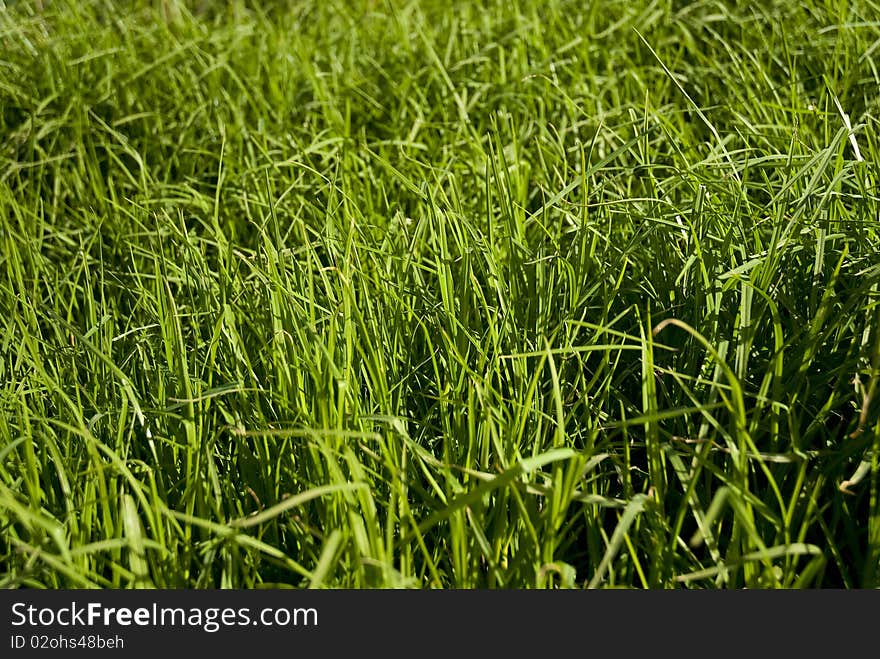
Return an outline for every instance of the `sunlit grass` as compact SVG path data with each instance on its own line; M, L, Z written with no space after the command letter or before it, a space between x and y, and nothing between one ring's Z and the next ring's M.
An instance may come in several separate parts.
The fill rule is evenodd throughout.
M5 2L0 9L0 579L4 587L821 587L880 586L880 203L877 162L879 5L869 2L455 2L376 0L345 2Z

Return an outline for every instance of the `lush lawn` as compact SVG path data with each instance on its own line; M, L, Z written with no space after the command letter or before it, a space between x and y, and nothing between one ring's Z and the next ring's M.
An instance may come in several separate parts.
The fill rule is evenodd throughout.
M877 130L880 108L880 5L873 2L738 2L309 0L300 2L48 0L0 1L0 584L5 587L304 587L860 587L880 585L880 212Z

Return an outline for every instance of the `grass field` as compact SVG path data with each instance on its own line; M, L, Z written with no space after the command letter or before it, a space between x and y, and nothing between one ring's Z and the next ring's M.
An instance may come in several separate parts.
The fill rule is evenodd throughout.
M653 2L337 0L289 2L202 1L0 0L0 583L4 587L239 587L634 588L878 587L880 578L880 204L877 131L880 108L880 4L871 1Z

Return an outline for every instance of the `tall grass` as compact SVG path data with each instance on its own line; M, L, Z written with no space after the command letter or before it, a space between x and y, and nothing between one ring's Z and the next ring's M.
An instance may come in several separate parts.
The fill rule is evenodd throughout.
M879 6L873 2L638 2L366 0L286 3L74 0L7 2L0 11L0 579L3 587L638 587L875 587L880 585L880 213L877 159Z

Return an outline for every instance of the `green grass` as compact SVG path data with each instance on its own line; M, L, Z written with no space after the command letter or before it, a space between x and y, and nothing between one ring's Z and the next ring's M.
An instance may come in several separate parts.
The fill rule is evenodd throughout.
M291 2L4 1L0 9L0 578L3 587L520 587L880 587L880 201L878 157L880 5L872 1L652 2L339 0Z

